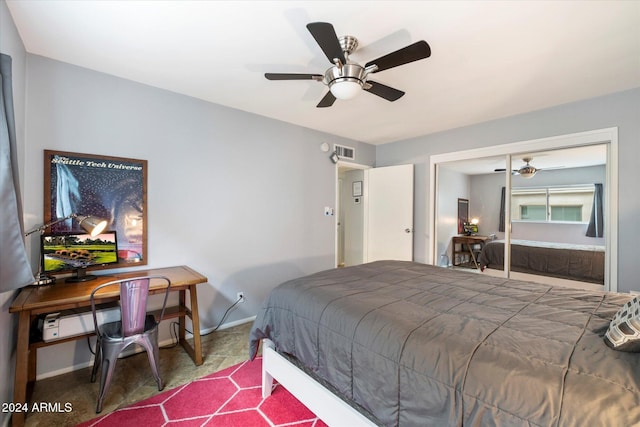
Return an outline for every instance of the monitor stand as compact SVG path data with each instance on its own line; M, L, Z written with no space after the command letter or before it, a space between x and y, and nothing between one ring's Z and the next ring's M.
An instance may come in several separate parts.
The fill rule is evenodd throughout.
M67 278L66 277L65 282L70 283L84 282L93 280L97 279L97 276L85 274L87 273L87 269L85 268L80 268L74 271L75 275Z

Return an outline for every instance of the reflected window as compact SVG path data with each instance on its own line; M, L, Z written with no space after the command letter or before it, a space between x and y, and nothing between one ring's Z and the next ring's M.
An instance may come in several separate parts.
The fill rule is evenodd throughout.
M593 184L584 185L549 187L514 188L512 192L511 204L512 220L517 221L556 222L572 222L585 223L589 220L595 189Z
M541 221L546 221L546 205L521 205L520 208L520 220Z

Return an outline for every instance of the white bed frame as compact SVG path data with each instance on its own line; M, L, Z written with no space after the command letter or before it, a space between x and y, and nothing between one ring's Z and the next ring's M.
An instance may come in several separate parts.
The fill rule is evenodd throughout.
M272 394L274 379L285 388L318 417L329 426L376 427L374 423L297 367L280 354L276 352L274 342L266 338L262 342L262 395L264 399Z

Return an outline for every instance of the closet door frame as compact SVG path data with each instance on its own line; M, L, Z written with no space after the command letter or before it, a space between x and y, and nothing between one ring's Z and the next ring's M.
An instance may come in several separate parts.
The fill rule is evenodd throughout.
M618 127L608 128L511 143L461 151L439 154L430 156L429 233L431 237L428 262L436 266L437 261L437 219L438 164L443 163L464 160L477 159L499 155L505 155L507 165L511 165L512 155L525 152L549 150L603 144L607 144L606 178L605 191L608 196L605 200L605 227L604 231L605 241L605 279L604 290L616 292L618 287L617 282L618 220ZM511 175L505 172L506 201L505 224L511 224L510 210ZM505 228L505 266L504 273L505 277L509 277L510 256L510 227Z

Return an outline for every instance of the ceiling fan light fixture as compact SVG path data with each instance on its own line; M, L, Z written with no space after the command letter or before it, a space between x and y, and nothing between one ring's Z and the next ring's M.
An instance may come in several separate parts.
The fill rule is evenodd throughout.
M528 178L527 179L531 178L536 174L537 170L535 167L527 164L518 170L518 174L524 178Z
M337 99L346 100L353 99L361 92L362 88L362 83L359 79L348 78L341 78L337 79L330 83L329 87L331 92Z
M364 68L357 64L353 63L339 64L330 68L325 72L324 81L335 98L342 100L347 100L355 98L362 90L367 74Z

